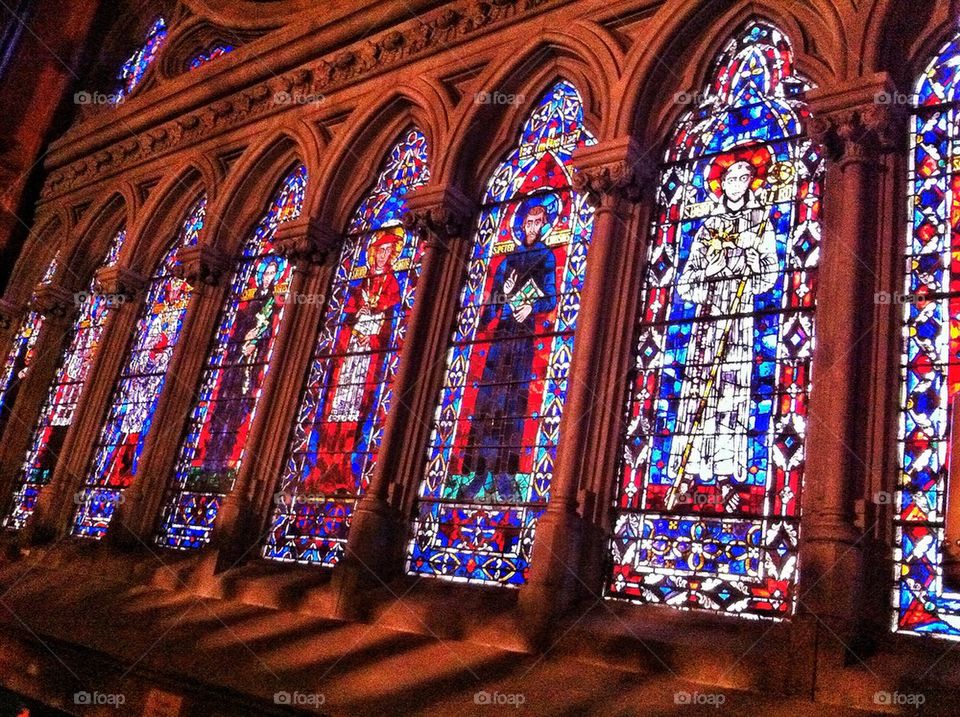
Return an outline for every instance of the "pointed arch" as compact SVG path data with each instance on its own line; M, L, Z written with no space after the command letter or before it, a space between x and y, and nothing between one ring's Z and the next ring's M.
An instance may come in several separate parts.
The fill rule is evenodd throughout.
M393 380L398 368L421 269L424 237L402 226L408 192L429 182L427 137L415 126L403 131L383 158L366 196L355 206L330 289L294 429L291 437L263 554L267 559L332 566L342 557L353 511L372 478L388 413L393 399Z
M848 71L842 24L832 10L826 14L810 3L794 3L786 10L782 4L752 0L738 3L722 12L694 1L684 0L658 16L663 26L650 34L655 42L637 45L627 56L626 67L618 91L628 100L620 104L618 116L612 121L619 132L636 136L643 145L659 153L677 120L690 109L691 103L708 83L717 58L731 37L752 21L763 22L778 28L791 39L795 66L799 75L808 78L814 86L835 84L845 78ZM818 28L816 47L810 40L812 34L806 28Z
M792 45L780 30L765 21L750 20L727 39L693 105L674 126L661 165L658 202L641 293L635 373L630 389L611 550L612 566L607 591L611 598L779 620L790 616L795 609L806 408L812 347L823 165L818 148L803 135L805 81L795 74Z
M13 303L18 305L26 302L53 259L65 242L65 236L68 230L68 225L62 212L57 213L38 221L32 229L18 260L4 294Z
M415 127L422 134L426 143L431 149L431 156L445 146L448 133L448 100L432 86L401 86L393 88L372 106L355 110L350 120L351 129L331 145L326 153L326 160L317 179L316 205L309 206L310 215L320 218L322 222L338 231L345 231L361 199L371 190L384 158L393 148L404 133Z
M408 572L454 580L516 587L525 583L534 532L548 498L584 277L593 225L593 209L571 187L573 152L596 141L586 126L581 96L574 84L561 79L538 97L510 149L487 179L453 335L450 340L445 376L428 448L426 470L419 488L413 538L408 551Z
M512 54L509 63L490 69L477 83L479 97L490 101L474 101L451 128L451 151L438 159L437 176L463 188L464 193L472 197L482 196L486 179L495 169L503 156L511 150L537 100L559 82L566 81L576 87L582 103L584 127L595 137L606 136L604 109L613 106L611 87L604 78L617 78L621 71L617 55L606 46L607 53L598 53L586 30L582 30L577 37L549 31Z

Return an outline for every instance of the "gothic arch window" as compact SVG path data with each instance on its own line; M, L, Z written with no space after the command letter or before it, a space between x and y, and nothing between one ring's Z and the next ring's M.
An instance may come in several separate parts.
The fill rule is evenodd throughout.
M225 43L216 43L210 47L198 51L188 60L188 70L196 69L217 58L233 51L235 46Z
M110 298L95 291L95 278L91 278L87 291L73 295L78 307L78 313L68 333L67 347L63 354L32 434L30 446L16 481L12 507L3 520L4 528L21 529L32 513L40 492L50 481L66 435L73 420L78 403L93 365L101 338L109 316ZM126 236L126 229L121 229L112 237L103 266L109 266L115 263Z
M19 389L27 375L35 355L35 348L44 320L42 313L31 309L22 318L15 334L0 376L0 435L1 435L14 405ZM51 261L41 279L41 283L50 283L58 267L59 252Z
M340 256L288 452L264 553L265 558L333 566L343 553L353 509L371 480L392 395L392 382L398 366L421 267L422 237L401 226L408 191L429 181L426 137L413 128L394 146L372 190L354 214Z
M488 183L473 244L428 452L426 471L421 486L406 569L413 573L469 582L517 586L525 583L535 526L548 500L582 287L594 216L584 197L571 191L571 158L575 149L596 143L584 125L582 99L570 82L560 81L538 101L523 127L516 146L495 170Z
M121 67L117 79L120 85L116 92L117 104L129 97L140 84L144 78L148 69L156 58L167 37L167 29L166 22L163 17L158 17L149 28L143 44L135 51Z
M174 475L165 500L157 542L160 546L186 550L201 547L208 542L222 498L231 490L245 453L248 436L260 398L286 304L293 268L288 259L276 253L273 241L279 223L298 217L301 211L307 179L306 167L298 165L282 181L267 209L244 246L230 284L230 293L222 310L217 331L207 357L198 394L179 453Z
M180 247L196 244L205 218L207 200L204 194L192 206L173 243L154 273L147 288L145 303L141 311L119 380L113 390L108 415L97 442L94 456L77 499L78 506L72 527L73 535L100 539L104 535L123 492L136 476L141 455L157 404L165 383L167 370L178 339L192 288L175 274Z
M716 611L750 617L786 618L794 611L805 429L813 335L814 301L820 230L822 156L802 131L808 112L802 96L808 84L796 74L791 46L779 29L755 20L730 40L716 60L707 86L675 128L661 169L657 213L652 232L642 294L635 372L628 403L627 429L615 510L609 595L631 601Z
M960 61L960 35L945 44L918 80L913 97L908 185L908 233L906 244L903 316L899 428L898 435L900 465L894 509L895 541L894 629L901 632L937 635L960 640L960 591L955 568L960 506L957 413L960 379L960 254L960 174L957 170L957 124L960 120L960 98L957 93Z

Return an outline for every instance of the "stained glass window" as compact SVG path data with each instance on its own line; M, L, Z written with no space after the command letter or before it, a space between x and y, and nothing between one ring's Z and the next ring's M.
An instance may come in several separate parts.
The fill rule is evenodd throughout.
M196 69L216 58L229 53L233 51L234 47L228 44L216 44L210 48L200 51L191 58L188 64L191 70Z
M805 82L795 74L792 49L785 35L769 25L754 21L726 45L715 63L711 80L697 104L679 121L661 169L658 202L642 290L639 335L612 540L613 571L607 594L633 601L759 617L783 618L793 613L797 572L797 551L819 239L822 160L818 150L803 134Z
M259 401L285 307L293 269L288 260L275 252L273 241L278 224L299 216L307 180L306 169L302 165L295 168L283 181L267 209L244 246L230 284L230 289L200 383L198 399L194 406L180 450L174 476L166 498L157 542L161 546L184 550L198 548L208 542L222 498L231 490L244 456L248 436Z
M526 581L535 526L548 500L588 250L594 215L585 198L571 191L571 156L576 149L596 142L584 126L582 101L575 87L562 80L536 103L514 148L493 173L485 193L448 355L446 372L432 432L407 563L409 572L461 581L517 586Z
M371 480L392 395L392 382L397 369L421 266L422 241L416 233L407 232L401 225L407 191L429 181L426 137L417 130L411 130L393 149L373 189L356 211L342 249L296 422L264 552L265 558L333 566L343 553L353 509Z
M179 247L195 243L204 221L207 201L204 195L193 205L174 242L151 279L121 375L111 397L109 414L101 432L92 463L85 478L84 487L77 497L78 507L72 529L73 534L85 537L100 538L105 534L118 502L137 474L140 457L166 377L166 372L179 336L191 289L188 284L174 275Z
M947 497L948 475L955 481L953 448L957 437L956 414L960 383L960 220L960 174L957 170L960 100L957 95L960 42L959 35L944 46L917 82L911 126L908 226L903 304L903 343L899 424L900 466L894 512L895 534L894 629L901 632L931 634L960 640L960 591L944 581L944 558L950 536L945 531L947 509L956 510Z
M132 94L142 81L149 67L158 54L167 37L167 29L165 19L159 16L154 22L149 29L143 45L134 52L131 56L122 66L117 78L120 84L119 88L116 93L117 103L122 101Z
M58 459L62 445L74 417L79 400L94 362L101 337L109 316L110 298L95 291L92 278L88 290L74 295L78 306L78 314L69 331L67 345L32 434L30 446L16 482L12 508L2 521L5 528L20 529L31 515L40 492L49 482ZM122 229L112 238L107 254L107 267L115 260L126 236L126 231Z
M31 309L22 318L14 337L0 376L0 436L11 412L21 385L27 374L34 358L35 347L44 321L42 314ZM49 264L40 282L47 283L51 281L55 273L58 263L58 254Z

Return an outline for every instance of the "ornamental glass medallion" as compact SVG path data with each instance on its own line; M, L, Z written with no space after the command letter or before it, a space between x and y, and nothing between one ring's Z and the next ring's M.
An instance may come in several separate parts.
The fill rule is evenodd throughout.
M641 313L611 545L612 570L607 595L632 601L758 617L785 618L793 613L796 600L797 556L820 227L820 202L823 165L819 151L802 133L808 114L802 95L809 86L795 74L791 45L780 31L762 22L750 22L722 51L697 106L680 119L661 169L658 202L641 296Z

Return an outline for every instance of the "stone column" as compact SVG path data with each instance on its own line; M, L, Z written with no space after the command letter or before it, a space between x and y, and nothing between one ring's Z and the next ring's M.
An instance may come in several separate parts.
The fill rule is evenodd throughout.
M815 641L816 647L807 651L817 672L838 665L856 633L861 610L863 582L863 532L856 526L855 503L864 494L868 460L867 420L870 371L875 364L873 331L881 316L873 298L879 273L877 248L881 242L900 241L899 237L881 236L877 213L883 205L882 155L894 147L891 138L903 137L896 106L876 102L879 95L899 96L886 77L880 76L850 86L810 93L814 117L809 128L811 136L825 148L828 161L823 194L823 222L811 390L807 424L806 466L800 553L799 605L797 626L802 642Z
M334 570L333 579L337 614L347 617L355 611L357 589L386 579L399 572L403 557L404 518L400 514L400 493L414 491L419 481L426 435L429 429L445 350L456 308L456 299L465 262L465 252L474 206L456 186L418 188L407 197L406 231L421 232L425 245L414 305L408 319L407 333L393 387L394 399L386 420L376 467L366 492L355 508L344 556Z
M341 236L316 220L303 216L278 226L274 241L277 251L295 265L286 312L277 339L254 424L248 437L247 454L234 487L221 504L212 538L218 556L212 566L216 574L229 569L256 555L263 538L261 528L268 517L263 512L272 508L261 499L267 492L263 487L276 484L273 467L281 464L293 418L289 411L277 410L281 404L296 404L302 391L305 373L315 343L316 327L321 319L324 302L300 303L297 297L310 294L319 295L326 289L335 268L327 263L341 243ZM277 420L284 414L282 423Z
M133 299L141 292L147 281L144 277L124 267L115 265L100 268L95 275L96 291L107 301L110 314L106 319L99 346L92 358L94 362L84 384L50 482L39 497L33 514L22 532L22 544L32 544L54 540L64 535L76 506L73 499L88 467L93 448L98 440L106 405L116 381L135 323L140 304Z
M604 337L609 330L610 279L620 269L622 252L617 249L629 240L627 217L645 172L637 145L631 138L621 138L579 150L575 157L574 190L585 194L595 210L593 231L575 338L554 473L546 510L538 522L527 584L520 590L519 607L531 640L540 641L559 613L571 606L581 588L581 549L584 527L579 498L582 477L597 460L594 415L607 408L595 406L598 382L604 380L602 367L608 363L603 356Z
M177 453L185 422L192 407L211 337L216 328L225 293L222 280L232 265L231 261L214 247L201 243L178 249L179 263L175 270L179 277L190 284L192 291L177 343L167 369L166 380L151 423L151 429L142 452L137 476L124 493L124 499L118 506L104 539L113 546L124 549L150 544L157 519L157 515Z
M13 338L18 330L22 318L25 312L23 306L14 303L6 299L0 298L0 361L5 361L12 346Z

